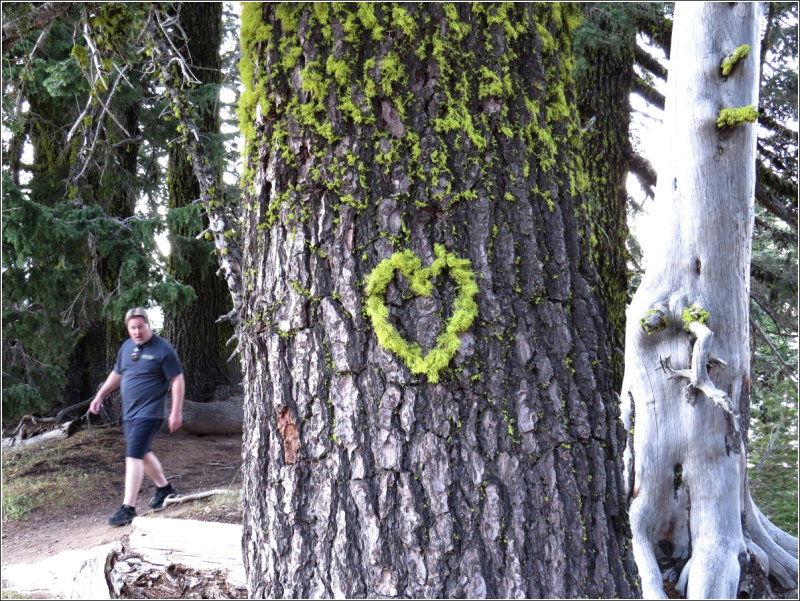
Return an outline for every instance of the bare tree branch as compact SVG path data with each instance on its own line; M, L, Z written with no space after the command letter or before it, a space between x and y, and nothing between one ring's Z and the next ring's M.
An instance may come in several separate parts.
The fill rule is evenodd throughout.
M785 361L780 353L763 330L758 325L751 317L750 321L750 325L754 332L758 334L761 339L765 342L780 365L780 371L792 381L797 383L797 377L794 373L794 369Z
M798 136L798 132L792 130L775 121L768 113L766 108L760 105L758 120L759 124L776 133L782 138L795 144L797 144Z
M750 293L750 298L770 319L782 332L790 331L796 328L796 324L788 323L773 310L769 302L753 289Z
M798 223L797 206L793 204L788 204L782 199L796 199L798 194L797 186L777 176L759 162L757 166L757 176L755 190L756 200L768 211L788 224L793 230L797 231Z
M644 157L638 154L631 149L627 154L629 170L634 174L648 197L653 199L655 192L655 188L657 181L657 172L650 162Z
M226 281L232 298L233 308L224 318L237 325L244 292L241 269L241 249L232 234L234 230L233 219L227 212L217 184L217 176L204 144L204 139L194 119L194 110L183 87L197 83L189 68L185 57L181 55L171 36L170 27L180 27L176 17L168 17L156 9L151 14L143 33L149 38L147 43L153 54L153 69L159 73L166 97L179 124L178 131L182 133L180 142L189 156L200 187L200 193L209 221L209 230L213 235L220 267L219 272Z
M666 80L667 76L667 69L654 57L637 45L634 50L634 55L636 63L654 75L662 79Z

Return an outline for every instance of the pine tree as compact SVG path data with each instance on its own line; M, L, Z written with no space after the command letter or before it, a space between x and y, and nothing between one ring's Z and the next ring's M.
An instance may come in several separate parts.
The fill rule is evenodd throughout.
M620 478L621 434L596 270L591 258L587 180L574 90L571 33L580 20L572 8L549 4L250 4L243 6L241 120L246 139L243 270L245 281L241 336L246 397L244 552L251 596L570 597L628 597L637 593L627 540L624 492Z

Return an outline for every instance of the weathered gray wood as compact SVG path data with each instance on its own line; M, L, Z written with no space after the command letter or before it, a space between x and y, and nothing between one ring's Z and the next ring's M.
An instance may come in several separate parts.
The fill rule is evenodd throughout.
M228 584L234 587L245 587L246 583L241 551L242 525L177 519L146 517L138 517L133 520L134 531L130 536L126 554L138 556L145 562L165 569L173 565L188 566L197 571L204 572L223 571Z
M239 495L241 490L235 489L234 490L228 489L214 489L212 490L204 491L188 495L172 496L165 499L162 506L162 509L168 507L168 506L206 498L217 495L235 494Z
M44 598L85 599L96 600L111 599L106 579L106 572L110 559L122 550L122 543L114 542L85 550L71 550L62 552L39 562L31 564L14 564L3 567L2 574L3 588L23 594Z
M65 439L74 433L76 424L81 422L78 420L73 420L62 424L48 423L47 427L51 428L39 434L27 437L25 437L24 428L13 436L2 438L2 447L3 451L26 448L50 443Z
M245 576L241 554L242 525L163 518L136 518L133 523L134 529L125 548L119 541L85 550L69 550L32 564L16 564L4 566L2 572L3 588L23 594L44 598L88 599L135 598L246 598Z
M758 106L759 6L754 3L716 3L682 2L676 6L664 132L664 157L659 169L654 236L646 251L647 271L629 309L626 338L626 370L622 396L624 421L632 440L625 452L634 548L645 598L666 597L662 582L664 576L688 598L736 598L742 569L762 569L762 589L767 591L766 573L787 589L797 585L796 549L793 555L775 542L785 540L770 533L750 498L746 482L746 443L749 409L749 355L748 300L755 175L756 125L749 122L721 129L716 122L721 109ZM751 50L726 77L721 74L722 59L746 43Z

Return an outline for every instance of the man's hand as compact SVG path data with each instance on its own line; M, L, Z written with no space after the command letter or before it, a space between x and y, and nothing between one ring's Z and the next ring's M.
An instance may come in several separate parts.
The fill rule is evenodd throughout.
M102 407L104 398L98 395L92 401L89 407L89 412L97 415Z
M112 392L114 390L119 387L122 377L122 376L113 370L111 372L91 403L89 407L89 411L94 414L99 413L102 407L105 396Z
M168 419L168 424L169 430L172 434L181 427L182 423L182 414L177 414L171 413Z

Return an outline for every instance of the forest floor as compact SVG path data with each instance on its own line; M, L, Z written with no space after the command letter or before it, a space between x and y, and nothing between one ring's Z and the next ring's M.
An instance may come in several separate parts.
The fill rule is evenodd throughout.
M93 428L91 432L84 430L66 439L33 449L4 451L2 459L2 565L36 562L66 550L85 549L115 541L123 541L133 530L133 526L112 527L105 521L121 505L124 487L124 442L120 428ZM241 485L241 436L219 435L198 436L180 432L174 434L160 433L152 447L161 462L167 477L183 495L214 489L239 489ZM169 506L157 512L146 509L155 486L145 478L137 503L137 514L241 524L241 504L237 495L221 495Z

